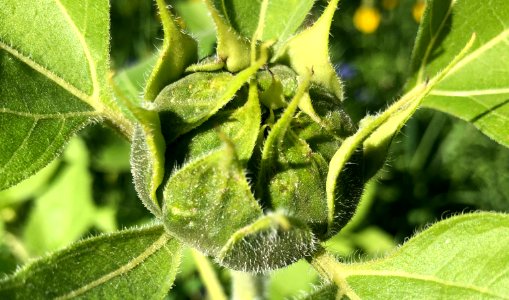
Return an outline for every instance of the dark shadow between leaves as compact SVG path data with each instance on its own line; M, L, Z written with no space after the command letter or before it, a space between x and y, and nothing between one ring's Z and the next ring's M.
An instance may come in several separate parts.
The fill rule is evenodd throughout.
M475 123L489 114L492 113L498 109L509 103L509 98L492 107L484 112L479 114L473 118L469 120L471 123Z

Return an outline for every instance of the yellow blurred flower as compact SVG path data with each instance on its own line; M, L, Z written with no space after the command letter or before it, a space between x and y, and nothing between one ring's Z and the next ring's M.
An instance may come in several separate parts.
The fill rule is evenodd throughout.
M378 27L380 23L381 17L379 11L375 8L371 6L361 5L356 11L353 18L353 22L355 27L360 31L367 34L375 32Z
M412 9L412 13L413 17L416 22L420 23L423 13L425 9L425 2L421 0L418 0L414 5Z
M398 0L383 0L382 3L383 8L385 8L387 10L393 10L398 4Z

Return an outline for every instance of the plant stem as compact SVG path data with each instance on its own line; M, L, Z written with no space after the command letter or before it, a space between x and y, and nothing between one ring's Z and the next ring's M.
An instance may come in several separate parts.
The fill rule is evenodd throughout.
M339 289L337 294L336 299L340 299L346 295L350 299L355 300L360 299L351 288L343 275L345 272L343 265L339 262L330 254L323 249L310 259L311 264L320 275L329 281L335 284Z
M264 279L262 276L249 274L250 273L236 271L232 271L232 300L245 300L260 299L264 299Z
M191 249L192 255L195 261L201 278L204 284L208 294L210 300L226 300L227 298L212 266L208 258L203 255L196 249Z

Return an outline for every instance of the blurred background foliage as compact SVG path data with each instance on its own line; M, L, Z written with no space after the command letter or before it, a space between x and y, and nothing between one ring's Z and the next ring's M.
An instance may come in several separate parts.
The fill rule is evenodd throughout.
M382 255L430 223L455 214L477 210L509 211L509 150L491 141L468 124L437 112L421 109L408 123L393 143L387 165L368 186L357 214L341 233L325 244L327 248L348 260L362 260ZM129 168L129 144L110 129L97 125L83 130L68 146L63 156L26 181L0 193L0 273L7 274L29 259L60 248L80 238L150 222L151 216L136 197ZM331 30L331 59L345 84L346 106L356 122L368 113L376 113L404 92L413 43L424 7L424 0L351 0L341 2ZM115 70L131 67L142 61L150 61L161 42L162 34L154 4L148 0L111 0L112 64ZM319 284L316 272L304 261L272 273L262 284L266 287L268 299L282 299L299 295ZM215 31L201 1L176 0L171 2L173 13L179 16L179 23L199 41L199 54L202 58L214 53ZM182 268L168 299L201 299L206 297L206 291L190 251L185 251ZM233 283L229 272L216 266L219 280L226 288ZM318 0L307 24L317 18L326 1Z

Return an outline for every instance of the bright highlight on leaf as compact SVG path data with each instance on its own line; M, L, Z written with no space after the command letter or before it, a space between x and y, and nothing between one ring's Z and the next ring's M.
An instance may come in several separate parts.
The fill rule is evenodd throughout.
M310 72L313 72L312 82L316 83L326 88L331 92L339 99L343 99L342 85L330 61L329 54L329 32L331 23L339 0L331 0L318 20L310 27L304 30L293 37L282 47L280 52L276 54L275 59L278 61L286 61L299 75L304 76Z

